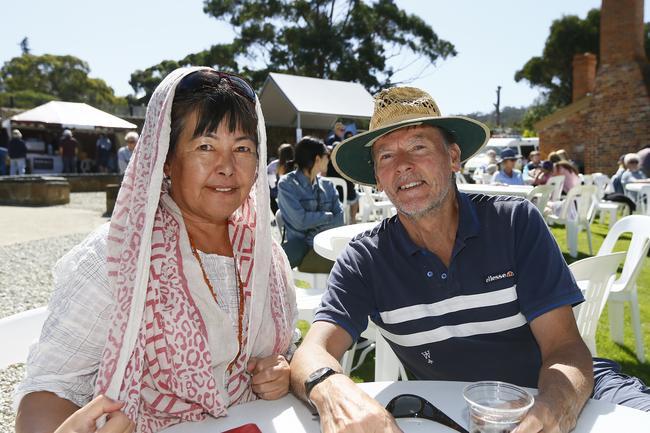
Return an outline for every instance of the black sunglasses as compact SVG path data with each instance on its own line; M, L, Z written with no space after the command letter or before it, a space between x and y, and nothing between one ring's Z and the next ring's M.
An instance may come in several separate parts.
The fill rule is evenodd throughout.
M395 397L387 404L386 409L394 418L420 418L430 420L441 424L462 433L470 433L437 408L431 403L425 399L419 396L410 394L403 394Z
M255 104L256 98L255 93L251 85L243 78L237 75L213 70L204 70L218 77L217 85L222 80L226 80L237 94L246 98ZM205 82L203 77L197 73L202 71L196 71L184 77L179 84L179 88L185 90L190 90L197 87Z

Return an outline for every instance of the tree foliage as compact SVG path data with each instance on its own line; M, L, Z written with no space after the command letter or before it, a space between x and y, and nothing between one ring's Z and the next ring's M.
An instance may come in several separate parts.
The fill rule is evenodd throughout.
M145 102L165 74L176 67L194 64L208 65L227 71L236 71L250 79L255 87L260 88L269 72L283 72L297 75L359 82L372 92L393 83L393 75L399 71L388 62L403 52L410 52L412 64L421 59L426 66L433 66L437 60L456 55L453 44L439 38L430 26L417 16L408 14L396 6L393 0L378 0L372 3L356 0L204 0L204 12L217 19L229 23L237 34L232 43L217 45L206 51L191 55L179 61L164 61L143 71L137 71L132 74L130 83L136 92L145 92ZM421 75L421 70L413 78Z
M531 86L542 88L547 104L555 106L563 106L571 103L572 89L572 62L574 54L588 52L597 54L599 50L599 35L600 9L592 9L584 20L574 15L568 15L554 21L550 28L550 34L546 41L542 56L536 56L527 61L521 70L517 71L515 75L515 81L527 80Z
M79 58L69 55L61 56L46 54L38 56L29 54L24 54L6 62L0 70L0 77L5 99L12 97L18 106L31 106L35 101L57 99L74 102L85 102L95 106L113 105L126 103L125 99L116 97L112 89L101 79L88 77L90 70L88 64Z
M589 52L599 55L600 23L600 9L591 9L584 20L574 15L569 15L553 21L542 55L533 57L515 74L515 81L526 80L533 87L539 87L542 91L541 98L532 105L523 120L523 126L528 129L539 120L555 110L571 103L572 95L572 63L574 54ZM650 57L650 24L645 24L645 44L646 56Z

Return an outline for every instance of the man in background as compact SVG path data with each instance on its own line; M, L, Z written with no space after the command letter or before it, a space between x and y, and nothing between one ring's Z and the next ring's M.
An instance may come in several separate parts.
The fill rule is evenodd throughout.
M118 167L120 174L124 174L136 145L139 138L138 133L134 131L130 131L125 135L126 146L121 147L118 151L117 157L118 161Z
M61 157L62 155L63 167L63 173L76 173L76 159L78 151L79 145L78 141L74 138L71 130L65 129L59 146Z
M10 175L20 175L25 174L26 158L27 150L25 142L22 138L22 133L17 129L12 130L12 137L8 144L8 152L10 160Z

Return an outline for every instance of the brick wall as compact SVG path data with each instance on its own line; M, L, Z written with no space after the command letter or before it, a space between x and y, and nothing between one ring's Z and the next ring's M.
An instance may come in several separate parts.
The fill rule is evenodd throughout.
M600 50L599 65L594 84L592 95L578 100L539 122L540 147L544 155L563 147L573 159L584 162L585 173L602 172L610 175L616 170L618 157L625 153L637 151L650 143L650 65L645 57L643 42L643 0L603 0L601 9ZM587 83L578 83L578 88L587 88ZM587 67L579 59L577 67Z
M572 63L573 70L572 79L572 101L574 102L593 92L595 85L597 59L596 55L589 53L581 53L579 54L575 54Z

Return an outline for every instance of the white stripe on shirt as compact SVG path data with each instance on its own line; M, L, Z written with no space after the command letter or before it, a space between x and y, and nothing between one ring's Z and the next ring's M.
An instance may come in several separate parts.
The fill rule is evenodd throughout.
M460 325L444 326L432 330L403 335L399 335L391 333L383 329L379 328L383 336L394 343L406 347L410 347L439 342L450 338L459 337L467 337L475 335L497 333L520 327L527 323L525 316L520 313L504 318L490 321L465 323Z
M458 311L503 304L511 302L517 299L516 284L508 288L480 294L458 296L441 301L429 304L421 304L404 307L394 310L381 312L380 316L384 324L395 324L420 319L426 317L439 316Z

